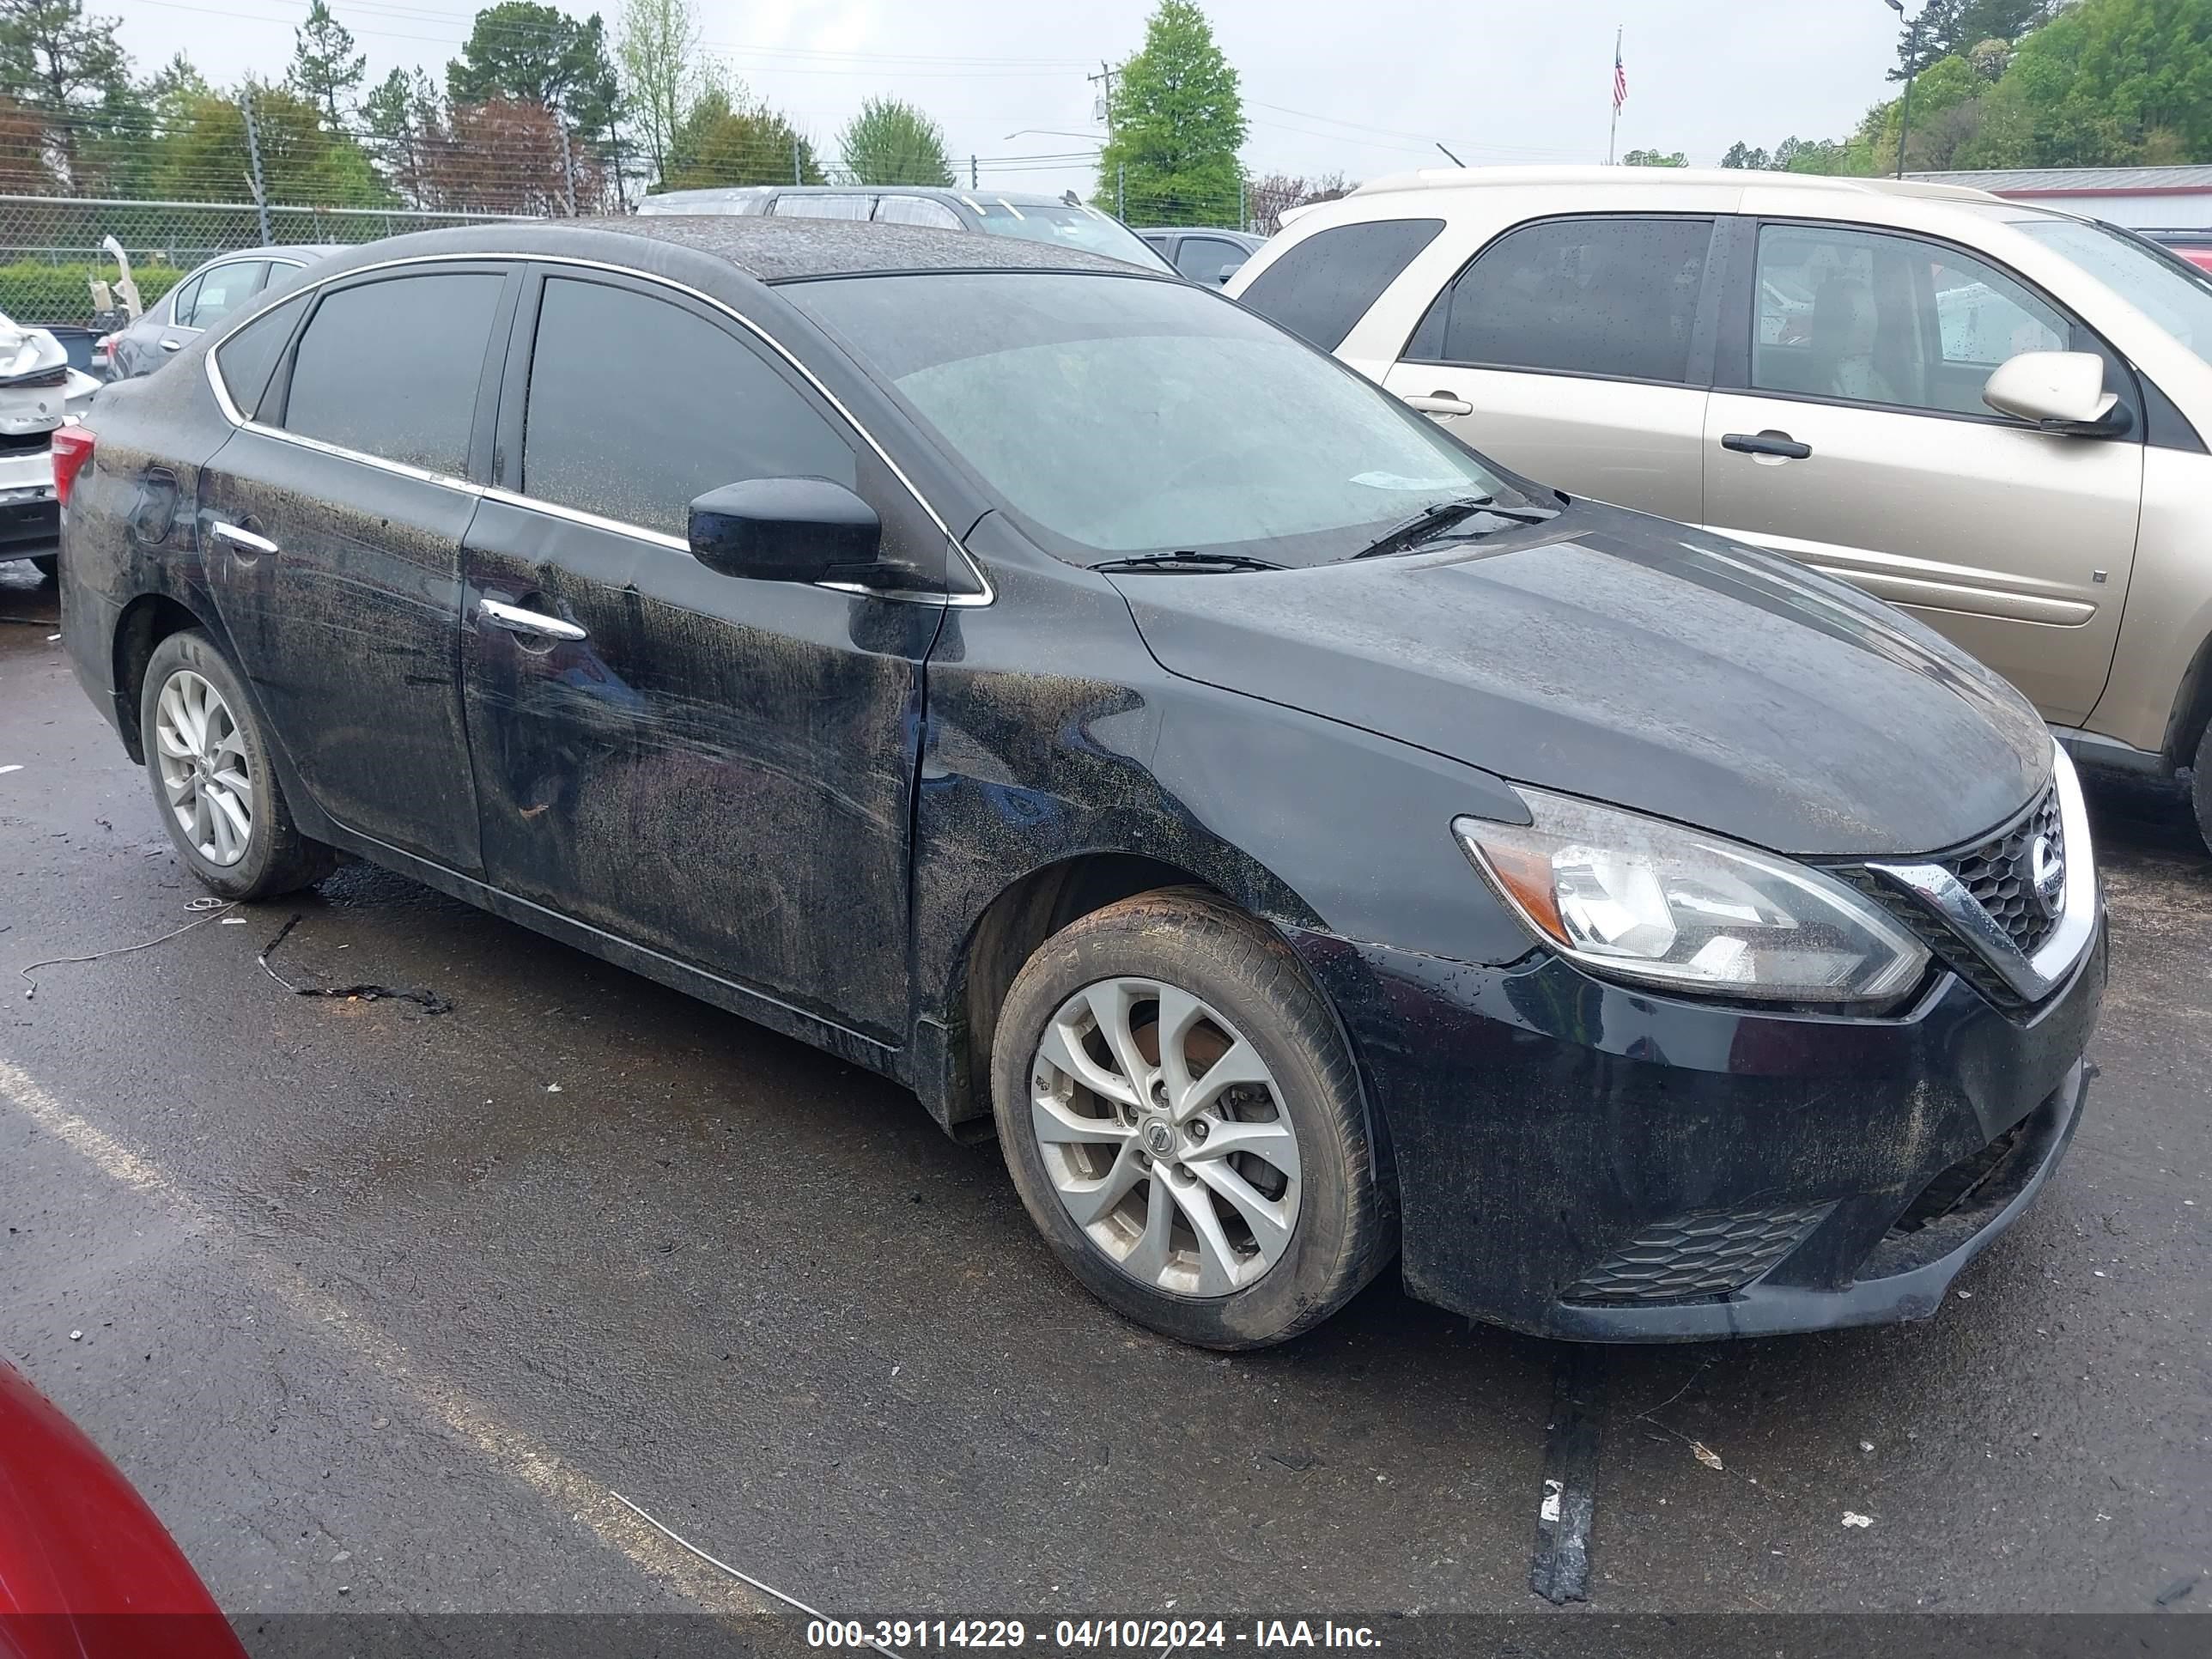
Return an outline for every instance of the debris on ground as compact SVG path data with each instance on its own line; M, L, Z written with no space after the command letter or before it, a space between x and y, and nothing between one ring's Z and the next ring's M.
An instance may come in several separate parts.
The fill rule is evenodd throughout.
M1871 1516L1854 1511L1846 1510L1842 1514L1841 1525L1847 1528L1866 1528L1872 1527L1873 1520Z
M441 994L425 989L403 988L370 983L323 987L295 984L283 977L270 965L269 958L304 918L301 913L294 913L258 956L257 963L269 977L292 994L346 1000L399 1000L416 1004L434 1016L452 1012L454 1005Z
M2154 1598L2155 1605L2161 1607L2169 1607L2190 1595L2198 1582L2197 1576L2192 1575L2171 1583Z
M33 975L37 969L50 966L94 963L109 957L149 949L178 937L235 908L235 902L228 902L207 895L190 900L185 907L187 912L198 912L194 920L151 939L83 955L45 959L27 964L17 971L26 983L26 1000L35 999L39 987Z
M1723 1471L1724 1464L1720 1456L1699 1442L1691 1441L1690 1448L1697 1461L1705 1466L1715 1471Z

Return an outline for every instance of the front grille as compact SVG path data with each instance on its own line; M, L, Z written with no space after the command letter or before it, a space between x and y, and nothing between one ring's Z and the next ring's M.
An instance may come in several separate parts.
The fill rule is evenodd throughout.
M1655 1303L1725 1295L1763 1275L1793 1249L1831 1206L1825 1205L1688 1213L1657 1223L1589 1269L1564 1296L1571 1303Z
M2000 926L2023 955L2032 955L2045 940L2057 925L2057 916L2045 915L2033 891L2030 853L2039 839L2045 836L2060 870L2063 870L2064 849L2056 787L2047 789L2038 805L2006 830L1944 864Z

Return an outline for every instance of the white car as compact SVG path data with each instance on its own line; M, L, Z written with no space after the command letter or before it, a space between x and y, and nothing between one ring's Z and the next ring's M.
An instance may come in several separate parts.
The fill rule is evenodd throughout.
M1953 185L1749 172L1586 167L1430 170L1386 179L1300 214L1231 278L1227 291L1423 409L1483 453L1547 484L1686 521L1792 556L1904 607L2014 681L2079 757L2155 774L2194 768L2199 823L2212 833L2212 282L2163 249L2117 228Z
M77 418L100 383L70 366L64 348L45 329L24 329L0 314L0 562L30 559L47 575L55 573L60 518L51 455L51 435L64 421Z

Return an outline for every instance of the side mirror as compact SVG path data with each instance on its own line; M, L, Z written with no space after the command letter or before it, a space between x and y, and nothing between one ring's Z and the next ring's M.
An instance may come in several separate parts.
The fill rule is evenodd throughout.
M1216 280L1218 285L1225 285L1241 267L1241 262L1223 264L1219 269Z
M2085 436L2110 436L2126 432L2131 421L2128 411L2118 405L2118 394L2105 389L2103 360L2094 354L2081 352L2029 352L2017 355L1998 367L1989 377L1983 392L1983 402L1998 412L2027 421L2046 431Z
M693 555L708 568L733 577L803 583L862 578L878 563L882 528L877 513L849 489L823 478L783 477L746 480L719 488L696 498L689 507L688 540Z

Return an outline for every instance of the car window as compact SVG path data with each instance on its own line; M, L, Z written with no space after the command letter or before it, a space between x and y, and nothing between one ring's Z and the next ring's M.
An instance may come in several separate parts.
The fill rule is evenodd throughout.
M310 296L303 294L282 302L243 325L216 346L214 355L221 377L234 406L249 419L253 417L275 368Z
M878 222L910 224L955 229L963 228L963 222L957 213L942 203L926 198L887 194L878 201L875 216Z
M792 285L779 292L830 328L1027 533L1060 557L1082 563L1154 551L1233 552L1279 564L1311 565L1343 560L1437 503L1484 497L1510 504L1528 500L1475 455L1373 383L1200 285L1066 271L990 271L848 278Z
M854 194L814 195L794 192L777 197L773 216L863 221L869 219L874 199L872 196Z
M196 287L189 313L180 309L176 318L179 325L204 330L238 308L263 286L270 266L266 261L246 261L216 266L204 273Z
M1691 379L1691 346L1711 234L1710 220L1622 216L1550 221L1523 226L1492 242L1438 296L1407 345L1406 357L1415 360L1681 383Z
M689 505L696 497L727 483L758 477L823 477L852 488L857 480L854 452L836 428L755 352L708 318L680 304L623 288L583 279L555 278L544 283L526 393L521 489L532 497L681 538L686 533ZM650 397L623 396L612 377L623 365L660 365Z
M2020 352L2068 349L2071 325L2056 309L1996 266L1956 250L1911 237L1827 226L1762 226L1758 241L1751 377L1754 388L1953 413L1991 415L1980 395L1990 371Z
M449 476L464 476L479 377L504 277L490 272L435 272L382 279L325 293L309 319L295 353L283 424L287 429L343 447Z
M1440 218L1370 221L1323 229L1292 245L1262 271L1241 296L1242 302L1323 349L1334 351L1387 288L1444 228Z
M1186 235L1175 258L1178 270L1188 278L1203 283L1218 283L1222 279L1223 268L1240 265L1248 256L1243 248L1218 238Z
M171 296L168 314L173 325L189 326L185 320L189 316L198 293L201 279L196 276L180 285Z
M1081 204L1016 202L1007 198L969 194L961 198L980 216L981 228L988 234L1079 249L1159 271L1170 271L1174 267L1157 249L1110 215Z

